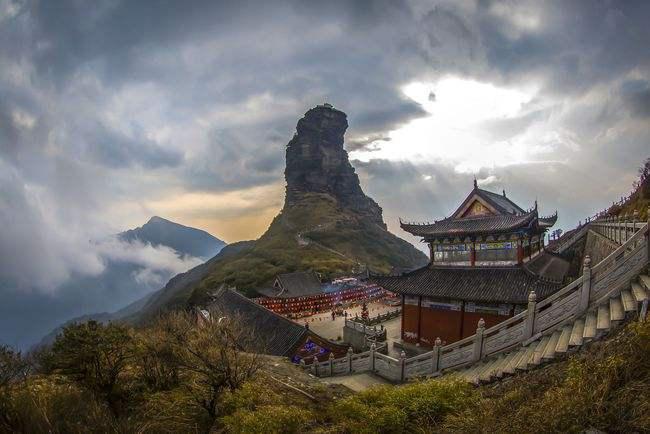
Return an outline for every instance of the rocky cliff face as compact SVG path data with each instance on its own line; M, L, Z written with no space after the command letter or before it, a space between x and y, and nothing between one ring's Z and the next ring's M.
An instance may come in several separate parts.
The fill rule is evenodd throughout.
M298 121L296 134L288 144L286 151L286 162L285 177L287 181L285 207L297 204L306 193L325 193L332 196L345 208L356 213L381 227L386 228L382 215L382 209L376 202L364 194L360 186L358 177L349 161L347 153L344 148L344 134L348 126L346 114L325 103L311 109Z

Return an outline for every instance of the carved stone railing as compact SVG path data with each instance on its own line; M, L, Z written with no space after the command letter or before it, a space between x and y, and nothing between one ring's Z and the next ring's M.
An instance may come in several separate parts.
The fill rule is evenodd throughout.
M345 321L354 321L358 323L364 323L367 325L373 325L382 323L391 319L396 318L401 314L401 309L399 308L394 309L396 310L392 310L385 313L376 315L377 316L369 317L365 322L357 316Z
M527 310L485 330L483 319L479 321L476 334L442 347L440 339L436 339L433 350L410 358L403 351L398 359L380 353L374 344L369 351L354 355L350 352L347 357L311 364L314 375L325 376L371 371L395 383L413 378L437 374L443 371L456 369L470 365L486 357L510 350L559 329L612 297L616 296L639 274L647 267L650 255L649 222L643 222L603 219L590 222L589 228L620 245L616 250L592 268L589 256L585 257L582 276L546 299L537 303L535 292L530 292Z

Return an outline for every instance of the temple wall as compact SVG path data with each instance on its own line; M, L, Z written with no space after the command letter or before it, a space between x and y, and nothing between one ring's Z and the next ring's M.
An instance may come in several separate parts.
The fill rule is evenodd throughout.
M470 302L463 304L459 302L440 302L426 297L406 296L402 314L402 339L409 343L419 343L424 346L432 346L436 338L440 337L442 341L448 344L475 334L479 319L483 318L486 323L486 328L496 325L512 316L514 305L490 305L488 310L487 306L476 305Z
M461 339L475 334L476 332L478 322L482 317L486 323L485 327L489 328L500 323L511 317L513 315L502 315L486 313L470 312L465 312L463 320L463 333Z
M417 297L410 298L409 296L406 296L402 308L402 339L407 342L413 343L417 343L419 306L418 305Z
M450 343L460 339L461 318L462 314L461 311L442 310L424 307L426 308L422 308L421 316L422 320L421 325L421 336L420 343L423 345L432 346L436 338L439 337L445 342Z

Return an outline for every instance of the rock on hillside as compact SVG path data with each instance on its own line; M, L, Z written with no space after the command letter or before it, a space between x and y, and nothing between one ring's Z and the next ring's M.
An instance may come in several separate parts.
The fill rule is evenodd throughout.
M164 289L143 311L144 317L158 311L200 302L223 282L251 295L255 295L255 289L269 284L276 274L300 270L313 269L327 278L348 274L366 267L372 271L386 273L394 267L415 268L426 264L428 257L409 243L387 231L379 205L363 193L344 146L343 137L348 124L346 114L327 104L310 109L298 123L296 133L287 146L285 175L287 186L284 207L265 233L257 240L240 251L212 261L186 273L196 278L182 279Z
M382 217L382 210L376 202L364 194L360 186L359 179L348 159L348 155L344 147L344 134L348 126L346 114L328 104L311 109L298 121L296 134L288 144L286 151L286 162L285 177L287 181L285 207L290 207L299 204L307 193L322 193L332 195L342 208L355 212L381 227L387 229Z

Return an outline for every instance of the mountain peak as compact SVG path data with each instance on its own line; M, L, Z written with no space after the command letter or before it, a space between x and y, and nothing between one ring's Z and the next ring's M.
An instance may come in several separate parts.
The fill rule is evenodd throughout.
M139 240L139 241L152 244L154 246L163 245L172 248L181 254L193 256L207 259L217 254L225 244L223 241L202 230L182 225L158 216L153 216L141 227L123 232L118 235L120 239L127 241Z
M297 124L296 133L287 146L285 177L287 181L285 207L298 204L307 193L323 193L331 195L344 207L370 220L381 227L386 227L382 217L382 210L376 202L364 194L361 188L358 177L349 161L348 155L344 147L344 134L348 127L347 114L326 103L315 107L307 111Z

